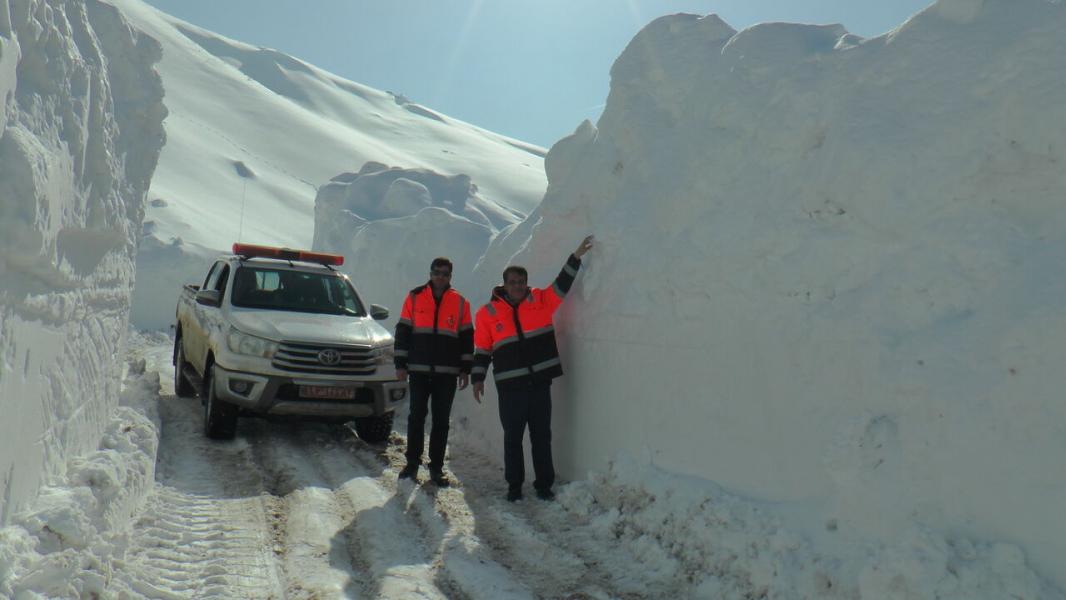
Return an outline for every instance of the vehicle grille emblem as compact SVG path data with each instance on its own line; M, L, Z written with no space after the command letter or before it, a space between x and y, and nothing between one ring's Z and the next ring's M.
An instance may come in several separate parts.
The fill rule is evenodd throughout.
M330 348L319 351L317 356L320 363L324 365L331 366L339 364L342 358L340 351Z

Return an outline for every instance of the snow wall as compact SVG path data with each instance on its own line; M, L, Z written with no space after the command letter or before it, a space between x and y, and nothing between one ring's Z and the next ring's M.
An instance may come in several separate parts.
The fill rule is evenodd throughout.
M863 539L892 545L917 527L956 537L1017 543L1038 573L1066 587L1066 478L1066 403L1061 398L1061 362L1066 350L1066 35L1066 4L1041 0L941 0L889 34L865 41L836 26L762 24L737 33L716 17L670 16L654 21L633 40L614 65L609 99L597 128L587 122L554 146L545 160L550 187L537 213L496 237L465 292L480 305L508 262L530 266L532 285L547 285L584 233L599 239L558 319L566 376L555 383L555 457L562 474L579 479L623 453L676 473L712 480L745 497L771 503L823 548ZM454 438L503 456L495 399L480 407L461 394L453 412Z
M714 482L781 518L782 525L810 540L824 565L863 580L864 598L944 586L966 597L965 569L1008 587L1029 577L1027 568L1065 588L1066 424L1057 371L1066 349L1066 169L1066 4L1045 0L940 0L889 34L865 41L839 27L768 23L737 32L715 16L674 15L656 20L639 33L613 66L610 97L597 127L587 122L552 148L545 161L549 187L541 205L525 221L489 231L458 212L412 170L382 170L381 165L339 176L318 193L315 248L346 253L346 268L362 290L393 290L394 299L369 298L398 310L404 291L424 281L430 259L441 254L457 259L454 285L480 306L508 263L527 265L533 285L548 286L568 254L588 232L599 239L557 319L566 376L555 383L554 427L556 466L567 479L650 467ZM453 410L453 452L465 444L502 458L502 441L493 385L482 407L462 391ZM992 558L974 561L974 543Z
M160 59L160 47L152 38L133 32L112 5L96 1L0 0L0 249L0 415L0 525L32 500L40 485L63 477L67 458L96 449L118 400L136 251L148 185L164 142L162 84L152 65Z

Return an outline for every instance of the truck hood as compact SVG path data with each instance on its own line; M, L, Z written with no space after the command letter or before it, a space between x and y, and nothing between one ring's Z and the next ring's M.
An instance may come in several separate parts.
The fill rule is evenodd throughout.
M377 346L392 343L392 337L386 329L369 317L360 317L265 310L241 310L231 312L230 322L242 332L276 341L311 342L367 345Z

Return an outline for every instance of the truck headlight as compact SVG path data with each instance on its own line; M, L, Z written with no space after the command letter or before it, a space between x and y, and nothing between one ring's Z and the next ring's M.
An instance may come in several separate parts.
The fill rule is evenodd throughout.
M269 340L244 333L230 326L227 336L227 345L230 351L238 354L268 358L272 358L278 349L278 343Z
M394 361L394 346L390 343L389 345L380 347L376 349L375 364L380 365L392 365Z

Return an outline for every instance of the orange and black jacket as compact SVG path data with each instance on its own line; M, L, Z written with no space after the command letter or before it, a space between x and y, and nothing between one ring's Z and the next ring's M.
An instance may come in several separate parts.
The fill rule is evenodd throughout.
M548 381L563 374L554 331L553 316L569 291L581 265L581 260L571 254L552 286L544 289L531 288L525 298L515 306L510 303L502 286L495 288L490 302L479 309L476 315L474 362L471 378L474 383L485 380L489 363L493 363L493 375L498 389L521 386L534 382Z
M473 327L469 302L461 295L450 287L445 290L439 303L434 297L431 285L427 283L410 291L405 300L400 318L395 328L394 361L396 368L403 368L412 373L457 375L471 372L473 344Z

